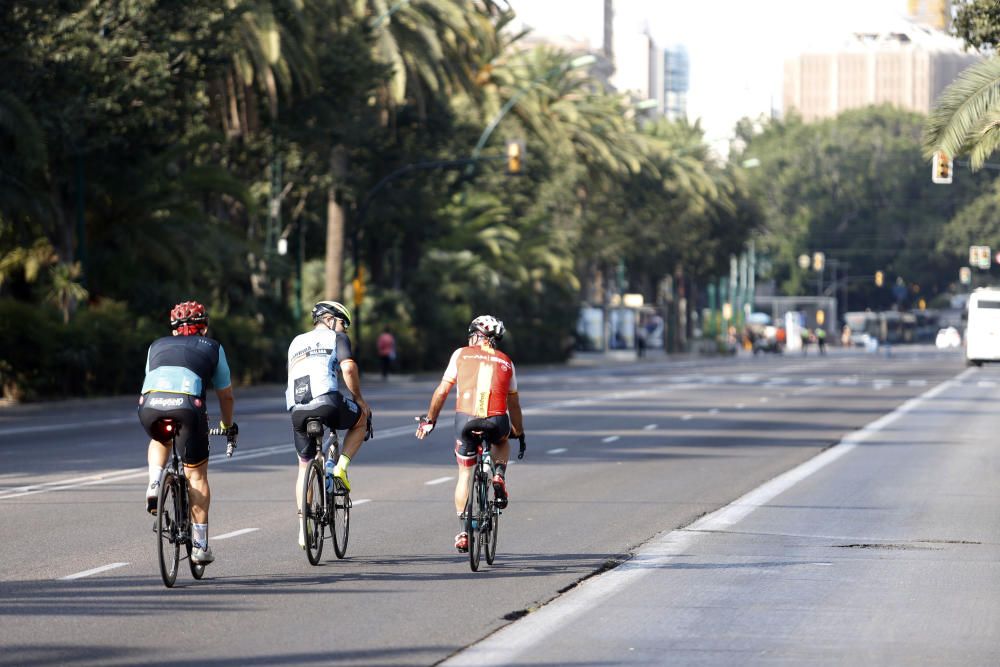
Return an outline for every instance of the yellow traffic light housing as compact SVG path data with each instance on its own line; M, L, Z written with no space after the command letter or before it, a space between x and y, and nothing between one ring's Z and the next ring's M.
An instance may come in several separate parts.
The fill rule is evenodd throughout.
M514 140L509 140L506 145L507 169L507 174L520 174L523 167L522 163L524 151L524 147L522 142Z
M875 285L878 287L882 287L884 283L884 272L880 270L875 272L874 279Z
M952 179L953 159L943 151L939 151L934 154L932 165L932 182L936 184L952 184Z

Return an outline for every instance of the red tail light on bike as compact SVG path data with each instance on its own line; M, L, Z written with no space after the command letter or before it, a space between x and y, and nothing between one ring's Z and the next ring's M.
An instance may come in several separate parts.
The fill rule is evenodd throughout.
M152 425L151 430L153 438L160 442L169 442L176 434L176 428L173 420L167 419L161 419L163 420L158 420Z

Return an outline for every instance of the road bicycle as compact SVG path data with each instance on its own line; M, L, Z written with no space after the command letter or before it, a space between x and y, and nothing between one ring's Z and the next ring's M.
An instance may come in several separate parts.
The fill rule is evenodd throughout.
M350 495L340 479L332 476L328 478L325 471L328 462L334 466L342 453L336 429L330 429L329 445L324 456L323 449L324 425L320 418L308 418L306 422L306 433L315 445L318 454L308 466L303 482L302 496L304 506L300 514L307 558L310 564L317 565L321 557L327 529L330 530L335 553L338 559L345 558L349 537L351 500ZM371 431L371 421L369 416L367 440Z
M157 536L157 550L161 577L166 587L173 587L177 577L181 545L185 548L192 575L198 581L204 576L205 564L196 564L191 558L193 549L192 538L192 523L190 515L189 484L177 450L177 438L181 428L181 423L171 418L162 418L153 423L152 429L155 439L161 442L170 442L171 456L159 479L156 520L153 529ZM227 429L210 429L210 435L223 435L227 437L227 457L231 457L237 446L238 428L235 423Z
M503 503L497 500L492 482L497 470L491 455L489 442L494 442L499 439L489 432L496 429L495 425L484 419L472 419L463 427L462 436L465 441L477 443L477 453L469 483L469 490L464 514L465 522L465 531L468 536L468 548L470 567L473 572L478 571L482 555L485 554L487 564L494 564ZM523 459L526 447L523 433L519 438L520 445L518 459Z

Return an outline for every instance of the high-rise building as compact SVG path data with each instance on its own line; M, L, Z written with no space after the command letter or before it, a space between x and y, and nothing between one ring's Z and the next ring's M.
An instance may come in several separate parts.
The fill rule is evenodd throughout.
M914 22L944 31L949 29L952 17L950 0L908 0L908 12Z
M689 88L690 62L686 48L682 45L662 50L662 98L660 106L664 115L671 120L677 120L687 116L687 95Z
M964 52L962 43L938 30L906 21L885 32L854 33L840 49L799 55L785 62L783 101L786 112L794 108L807 121L835 116L845 110L872 105L889 104L904 109L928 114L939 94L967 67L982 58L978 55Z

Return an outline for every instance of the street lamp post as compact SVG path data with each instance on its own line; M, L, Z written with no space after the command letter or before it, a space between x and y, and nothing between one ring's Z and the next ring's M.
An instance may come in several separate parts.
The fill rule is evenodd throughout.
M537 85L545 82L553 75L559 73L588 66L596 61L596 57L590 53L562 63L557 67L553 68L518 91L504 104L482 133L471 155L472 162L467 169L467 175L471 175L477 163L481 152L492 134L503 118L516 104L519 100Z

